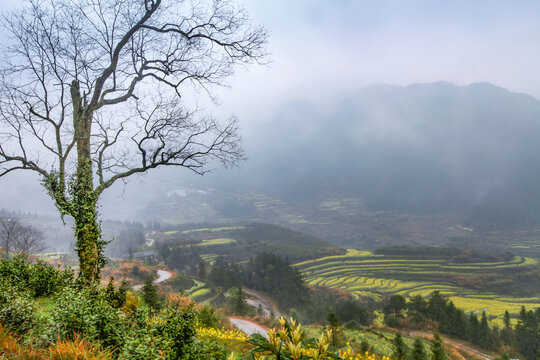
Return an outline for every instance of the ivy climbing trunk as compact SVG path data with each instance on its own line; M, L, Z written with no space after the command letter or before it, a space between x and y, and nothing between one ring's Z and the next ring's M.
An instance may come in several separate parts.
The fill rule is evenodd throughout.
M74 218L76 242L75 247L79 260L80 271L79 275L84 282L88 284L99 282L100 272L105 263L103 253L104 243L101 237L101 230L96 207L98 198L94 189L90 139L93 113L82 101L78 82L74 81L71 90L73 109L73 118L77 152L77 167L75 180L72 184L72 198L70 210L70 215Z

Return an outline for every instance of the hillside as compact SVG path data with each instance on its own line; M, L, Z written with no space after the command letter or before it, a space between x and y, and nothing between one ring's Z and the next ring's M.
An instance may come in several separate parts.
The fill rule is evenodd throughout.
M211 260L220 255L226 257L229 261L240 262L248 260L261 252L273 253L287 258L291 261L298 261L304 259L313 259L322 256L344 254L345 250L339 248L326 241L311 235L291 230L285 227L261 223L249 223L218 227L207 227L179 226L175 231L173 226L163 233L163 239L158 247L163 250L164 245L173 252L177 249L181 251L188 250L199 255L206 260Z
M514 316L518 315L522 306L532 309L540 306L539 294L540 267L537 260L517 256L513 259L499 260L492 259L475 262L465 262L454 253L450 255L438 254L421 254L419 248L414 256L403 251L399 253L397 248L392 254L387 249L385 254L376 254L366 251L349 250L346 255L334 256L299 263L295 266L300 270L309 284L348 291L358 298L364 297L378 299L395 293L409 298L416 295L429 296L434 290L438 290L454 302L455 306L469 312L480 312L484 309L491 319L498 319L497 324L501 324L504 313L507 309ZM468 253L452 248L462 255Z

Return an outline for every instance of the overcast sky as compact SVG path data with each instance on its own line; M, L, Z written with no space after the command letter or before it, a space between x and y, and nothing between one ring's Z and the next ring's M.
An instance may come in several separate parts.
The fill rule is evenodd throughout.
M231 90L222 91L220 97L224 108L236 112L267 105L271 108L288 99L299 97L317 101L334 98L374 83L405 85L419 82L448 81L464 85L474 82L487 81L516 92L523 92L540 98L540 7L540 1L470 0L278 0L243 0L244 4L256 23L265 25L271 33L269 48L274 62L268 67L251 67L246 70L239 70L235 78L231 79ZM1 9L14 9L22 0L0 0Z
M247 72L239 72L233 82L233 91L222 97L224 103L236 107L254 102L272 105L299 96L318 101L332 98L374 83L405 85L419 82L448 81L464 85L474 82L488 81L513 91L527 93L540 99L540 1L416 0L369 1L365 0L246 0L246 5L256 22L266 25L271 33L270 41L273 63L269 68L252 68Z
M270 31L269 49L272 54L272 63L264 68L255 66L238 70L236 76L230 80L231 88L218 91L222 105L216 113L237 113L244 128L249 128L252 121L263 113L270 114L288 101L306 100L318 104L338 99L367 85L379 83L406 85L419 82L448 81L463 85L475 82L487 81L516 92L527 93L540 99L540 1L466 0L376 0L244 0L245 5L256 23L265 25ZM20 0L0 0L0 6L3 10L15 8ZM10 190L9 183L2 179L4 192ZM39 184L31 182L38 189Z

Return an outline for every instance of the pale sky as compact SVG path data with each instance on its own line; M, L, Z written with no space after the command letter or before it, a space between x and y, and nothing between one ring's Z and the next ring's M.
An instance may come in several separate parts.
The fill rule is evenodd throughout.
M316 104L335 101L368 85L380 83L402 85L426 82L447 81L462 85L487 81L515 92L526 93L540 99L540 1L460 0L247 0L243 2L256 23L265 25L270 32L269 47L273 62L268 66L254 66L238 70L235 77L230 79L231 88L218 91L222 106L212 111L220 115L233 113L238 114L243 128L248 129L258 117L268 117L287 102L306 101ZM41 190L35 180L15 182L2 179L3 192L13 186L13 191L30 189ZM7 10L16 7L20 0L0 0L0 9Z
M252 109L253 105L273 107L294 97L318 101L334 98L368 85L379 83L402 85L421 82L448 81L463 85L485 81L504 87L512 91L527 93L540 99L540 20L540 1L536 0L376 0L242 0L255 23L265 25L271 33L269 46L273 62L269 67L250 67L246 70L240 69L235 77L230 80L231 90L220 91L220 98L227 111ZM22 0L0 0L0 8L4 10L14 9Z
M448 81L462 85L487 81L515 92L527 93L540 99L540 1L464 0L425 0L421 1L385 0L380 1L324 0L248 0L244 3L257 23L263 23L271 32L270 42L273 64L266 68L251 68L247 71L240 71L232 82L233 91L223 97L223 103L232 108L255 101L259 105L269 104L273 106L296 97L319 101L334 98L368 85L379 83L402 85L421 82Z

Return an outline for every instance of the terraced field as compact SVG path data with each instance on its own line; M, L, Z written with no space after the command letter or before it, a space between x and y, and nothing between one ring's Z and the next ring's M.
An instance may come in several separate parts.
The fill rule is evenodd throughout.
M349 291L356 297L369 297L378 298L386 294L400 294L406 297L416 295L429 296L434 290L438 290L444 295L449 296L456 306L470 312L485 310L490 315L499 319L506 310L517 315L522 305L531 308L540 306L540 298L536 297L503 296L499 294L479 291L463 285L470 281L495 274L515 271L538 264L536 259L517 256L510 262L456 264L444 259L437 258L431 259L407 259L399 257L376 255L366 251L349 250L345 255L327 257L296 264L309 284L322 286Z
M235 243L237 242L237 240L230 238L217 238L215 239L208 239L202 240L202 242L198 244L194 245L197 246L206 246L219 245Z
M526 253L530 256L540 257L540 241L536 238L532 239L521 239L519 242L517 241L509 244L505 247L510 251L517 253Z
M184 295L196 301L200 304L205 304L212 300L216 295L212 288L204 282L194 279L195 285L191 288L185 291Z

